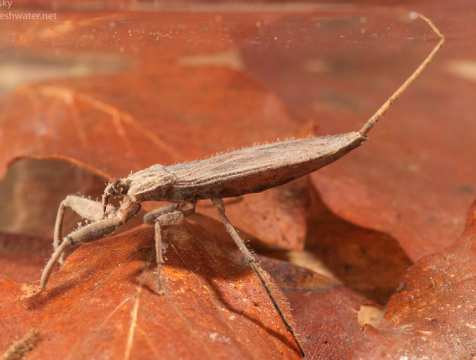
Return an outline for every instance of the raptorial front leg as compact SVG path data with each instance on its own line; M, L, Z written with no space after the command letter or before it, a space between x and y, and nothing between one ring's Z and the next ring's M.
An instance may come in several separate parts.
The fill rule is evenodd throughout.
M217 209L221 221L224 225L226 230L233 240L245 258L246 263L249 265L257 276L266 292L273 306L281 319L287 330L292 336L298 348L300 355L304 357L304 351L293 328L276 300L272 292L271 287L268 283L267 278L269 276L265 270L261 267L255 257L246 246L244 242L226 215L223 200L215 197L212 202Z
M41 276L40 285L41 291L45 288L54 266L60 259L67 250L73 246L86 242L97 240L111 233L133 216L139 211L140 205L136 204L132 204L126 207L118 209L113 215L105 219L95 221L76 230L64 237L63 242L57 246L44 268ZM91 200L80 198L81 199L91 201Z
M53 244L53 248L55 251L60 244L62 237L63 223L66 208L69 208L83 218L92 221L97 221L103 217L102 204L99 202L75 195L69 195L59 205L56 218L54 230ZM64 251L58 260L59 264L63 262Z

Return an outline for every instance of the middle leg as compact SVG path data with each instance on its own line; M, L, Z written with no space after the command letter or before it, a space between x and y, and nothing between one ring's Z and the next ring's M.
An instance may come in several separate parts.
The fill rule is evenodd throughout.
M165 290L163 286L161 275L161 270L164 263L162 235L162 228L171 225L178 225L183 221L184 217L194 212L195 210L195 203L177 203L167 206L152 210L144 215L144 223L154 225L155 250L157 266L157 294L164 294Z

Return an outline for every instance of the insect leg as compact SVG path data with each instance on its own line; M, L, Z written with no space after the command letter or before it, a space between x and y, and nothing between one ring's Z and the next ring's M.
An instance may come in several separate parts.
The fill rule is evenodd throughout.
M82 227L65 236L62 243L56 247L42 272L40 283L40 290L44 289L54 266L65 252L68 249L75 245L96 240L99 239L112 232L118 227L124 223L138 212L141 206L137 204L127 204L127 206L116 210L109 218L98 220Z
M152 210L146 213L143 218L143 222L147 224L154 224L156 219L162 215L173 212L177 210L183 213L184 216L187 216L195 212L195 203L174 203L169 205Z
M226 230L233 240L245 258L246 262L252 269L255 273L260 281L273 305L285 326L287 330L292 336L298 348L300 354L303 358L305 354L293 328L281 309L278 303L272 293L271 287L268 283L267 279L269 276L265 270L260 266L255 257L246 246L244 242L234 227L230 222L226 215L224 207L223 200L215 197L212 202L217 209L221 221L225 227Z
M172 212L160 215L155 219L154 226L155 247L157 267L157 290L158 294L164 294L164 290L162 285L161 274L161 269L164 263L163 253L162 238L162 227L172 225L177 225L181 223L184 219L184 215L181 211L177 210Z
M195 204L187 203L174 204L153 210L145 214L143 222L154 225L155 248L157 265L157 289L159 294L163 294L164 290L162 285L161 274L161 268L164 263L162 241L162 226L177 225L181 223L186 215L188 215L195 210Z
M152 210L146 213L143 218L143 222L151 225L155 224L157 218L158 218L162 215L172 212L176 211L179 205L178 203L174 203L169 205Z
M156 221L154 225L154 230L155 250L157 267L156 271L157 271L157 294L163 294L164 292L162 284L161 275L161 269L164 262L163 254L162 239L162 233L161 228L160 221Z
M59 246L62 238L62 232L65 209L69 208L75 212L83 218L91 221L95 221L101 219L103 215L102 206L100 202L95 201L82 197L74 195L69 195L59 205L55 223L54 232L53 245L54 251ZM59 259L59 263L63 263L63 254Z

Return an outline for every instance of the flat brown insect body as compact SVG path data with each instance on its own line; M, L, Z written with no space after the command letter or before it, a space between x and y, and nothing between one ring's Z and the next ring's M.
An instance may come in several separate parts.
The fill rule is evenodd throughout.
M177 178L163 200L180 201L195 201L199 199L203 199L233 197L263 191L276 186L281 185L310 173L338 159L359 145L365 140L365 136L357 132L343 134L284 141L244 148L212 157L207 159L169 166L165 169Z
M168 166L156 165L139 171L117 181L121 188L118 192L117 196L125 194L138 202L149 200L158 201L164 200L193 202L203 199L234 197L266 190L286 183L315 171L328 164L333 162L361 144L366 138L363 134L356 132L335 135L289 140L248 147L214 156L206 159L176 164Z
M162 254L162 226L179 224L184 217L194 212L196 200L211 199L225 228L243 255L245 261L255 273L286 328L295 340L299 353L304 356L303 350L290 323L275 298L267 279L268 277L226 216L222 198L237 196L258 192L283 184L308 174L338 159L362 143L373 126L390 107L390 106L421 73L430 62L444 42L444 37L431 21L422 15L413 13L412 17L418 17L427 23L440 39L438 43L418 67L375 113L359 131L336 135L284 141L249 147L218 155L205 159L167 166L155 165L108 184L104 192L102 203L73 195L68 196L60 203L55 225L53 245L54 251L43 271L40 282L40 288L45 289L49 277L56 262L61 262L65 251L77 245L101 238L111 233L138 213L142 202L148 200L167 200L174 203L169 206L153 210L144 216L145 223L154 225L158 280L158 291L162 292L160 273L161 266L164 262ZM64 212L67 207L91 222L63 237L62 228Z

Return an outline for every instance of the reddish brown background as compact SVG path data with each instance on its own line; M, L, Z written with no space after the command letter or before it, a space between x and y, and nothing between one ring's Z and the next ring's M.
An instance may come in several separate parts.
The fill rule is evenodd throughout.
M469 0L450 1L321 3L267 2L261 5L225 2L187 3L186 9L177 3L121 2L14 2L14 11L56 11L57 21L0 22L0 42L3 52L0 87L0 167L4 177L0 185L1 264L1 349L6 349L35 327L42 339L29 356L33 358L63 357L162 358L185 357L296 358L291 341L255 279L244 266L206 203L185 226L170 229L166 272L170 288L166 298L157 298L145 285L154 283L151 230L131 223L129 232L76 250L60 273L54 273L49 293L24 300L49 252L51 227L58 202L68 193L99 194L106 178L122 176L153 163L169 163L202 157L224 150L287 137L328 134L357 129L425 57L438 39L421 21L409 19L409 11L420 11L433 20L446 36L446 44L422 77L399 99L360 149L308 178L271 191L229 202L230 217L261 254L292 262L262 259L288 298L306 351L311 359L346 358L378 359L417 356L470 358L475 352L473 271L474 210L470 210L466 234L455 244L465 226L466 212L476 195L474 92L476 84L475 5Z

